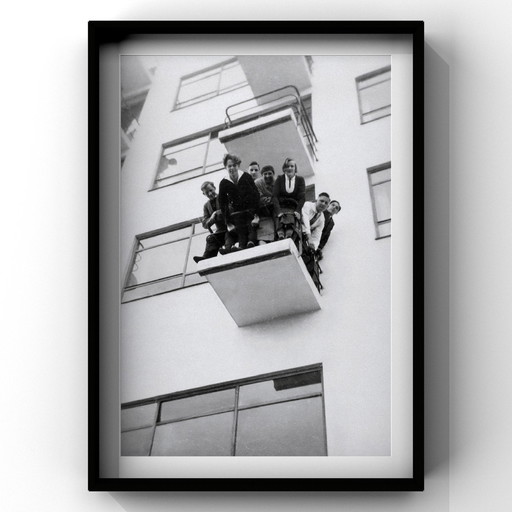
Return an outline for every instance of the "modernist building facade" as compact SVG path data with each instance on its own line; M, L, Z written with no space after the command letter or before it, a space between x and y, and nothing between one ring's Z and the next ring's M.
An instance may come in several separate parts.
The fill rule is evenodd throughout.
M121 329L120 350L122 455L155 456L189 455L252 456L385 456L391 454L391 287L390 264L391 230L391 68L388 56L260 56L167 56L163 57L124 57L121 62L123 109L121 188ZM299 174L305 177L309 201L325 190L342 205L321 262L323 290L317 291L293 243L284 240L195 263L192 256L202 254L208 233L200 224L205 198L199 189L205 180L217 185L226 174L222 164L224 153L237 153L245 170L252 161L273 166L278 174L286 157L295 158Z

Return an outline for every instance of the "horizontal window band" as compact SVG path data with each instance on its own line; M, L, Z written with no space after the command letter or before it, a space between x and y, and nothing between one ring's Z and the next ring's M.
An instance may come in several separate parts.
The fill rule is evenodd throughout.
M263 131L269 128L292 121L292 116L286 116L274 120L266 124L261 125L245 129L231 135L223 136L219 139L222 144L250 135L260 131ZM230 129L243 126L242 124L239 124ZM262 119L263 117L259 118Z
M182 77L182 80L186 80L193 77L201 75L218 68L219 70L225 66L229 64L237 62L237 58L236 57L232 57L232 58L226 60L212 65L195 72L187 74Z
M391 71L391 66L387 66L382 68L381 68L365 74L358 77L356 77L356 81L360 82L363 81L368 80L382 74L384 74Z
M207 101L213 98L224 94L232 91L233 90L239 89L244 87L248 87L248 83L243 85L237 86L236 89L231 89L228 91L217 92L216 94L210 97L201 99L199 100L192 99L182 103L177 103L173 110L178 110Z
M361 114L365 115L368 115L379 111L384 110L391 107L391 104L389 104L372 110L365 111Z
M195 396L220 391L231 389L240 386L259 383L282 378L296 376L306 373L322 371L323 367L322 363L314 363L314 364L263 374L242 379L204 386L187 390L180 391L134 401L121 404L121 409L127 409L150 404Z
M322 392L317 392L289 398L264 402L240 407L236 410L241 411L259 408L284 403L298 401L311 398L322 397ZM213 416L235 411L235 405L231 407L217 410L209 413L181 417L174 419L161 421L156 423L156 426L159 426L182 422L205 417ZM139 428L130 430L141 430ZM161 403L169 403L168 401Z
M381 80L382 81L375 82L369 85L362 85L361 86L362 82L358 82L358 89L359 91L363 91L384 83L390 82L391 81L391 77L389 77L389 78Z
M141 300L145 300L150 298L155 297L169 293L178 291L196 286L207 284L207 280L202 282L195 283L189 284L185 284L178 287L167 290L161 291L138 297L132 298L127 298L123 297L121 303L121 304L125 304ZM137 289L133 288L132 290L125 290L126 293Z

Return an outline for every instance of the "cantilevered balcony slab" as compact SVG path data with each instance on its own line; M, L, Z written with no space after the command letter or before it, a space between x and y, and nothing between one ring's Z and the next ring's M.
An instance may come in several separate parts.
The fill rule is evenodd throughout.
M248 166L251 161L256 160L262 165L273 165L277 174L286 157L291 157L296 161L299 174L306 177L314 174L313 160L307 147L307 140L300 131L295 114L292 109L284 109L232 127L219 132L219 140L226 148L228 152L238 155L242 161L242 168Z
M293 242L288 239L201 261L198 265L199 274L205 276L220 299L236 323L240 327L263 322L286 316L310 312L320 309L320 296Z
M311 87L311 75L307 61L305 56L297 55L278 55L265 57L268 69L266 69L262 72L261 62L261 57L248 55L246 56L237 56L255 96L274 90L287 85L292 82L300 92Z

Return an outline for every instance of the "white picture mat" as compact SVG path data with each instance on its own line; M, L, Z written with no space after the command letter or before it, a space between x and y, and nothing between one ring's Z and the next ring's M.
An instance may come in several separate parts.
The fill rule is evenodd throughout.
M108 76L113 78L118 68L118 56L122 54L196 55L271 54L325 55L392 55L392 160L393 164L392 197L393 238L392 244L392 454L388 457L182 457L120 457L116 460L102 461L102 476L144 478L241 478L412 478L412 180L412 37L364 36L267 36L263 39L253 36L209 36L205 45L206 36L183 36L135 38L101 54L101 70L108 69ZM114 448L99 453L102 458L112 458L119 448L119 407L101 407L108 424L105 430L110 441L102 444ZM108 362L102 356L101 363L104 372L119 365L112 357L119 350L119 336L110 338L112 346L101 346L102 355L109 355ZM118 387L102 386L101 403L118 404ZM118 146L106 144L107 160L102 159L101 173L113 172L104 168L104 161L118 165L119 157ZM119 84L106 79L101 92L119 95ZM118 140L118 124L113 123L110 129L117 126L114 140ZM112 385L114 372L110 372L108 382ZM108 193L118 198L118 191ZM111 326L111 333L119 327ZM103 335L101 343L108 343Z

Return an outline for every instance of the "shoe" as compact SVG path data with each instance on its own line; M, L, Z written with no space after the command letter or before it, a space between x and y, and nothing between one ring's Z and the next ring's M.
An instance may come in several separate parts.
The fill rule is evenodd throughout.
M203 260L205 259L207 259L202 256L194 256L193 259L196 263L198 263Z
M228 254L230 251L230 249L226 248L220 248L219 251L220 254L223 255Z
M279 233L278 235L278 239L281 240L283 240L285 237L283 233Z
M251 248L255 246L255 243L251 241L250 240L247 244L247 248Z

